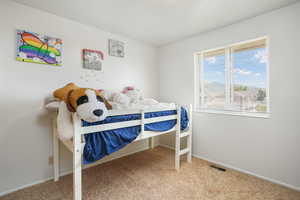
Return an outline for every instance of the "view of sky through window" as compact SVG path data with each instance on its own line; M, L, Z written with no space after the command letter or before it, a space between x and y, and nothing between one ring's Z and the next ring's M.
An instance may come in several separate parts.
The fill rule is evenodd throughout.
M218 50L217 52L213 52L212 55L207 55L204 60L203 63L203 69L204 89L204 95L205 93L204 103L207 108L218 109L224 109L225 103L225 50Z
M267 112L267 64L268 60L266 46L266 39L251 42L238 44L221 49L207 51L202 54L202 69L201 82L203 90L201 93L201 86L200 88L200 101L202 102L201 107L203 108L249 112Z
M264 48L258 48L250 50L237 52L236 51L233 55L234 78L235 84L237 84L255 87L260 88L266 88L266 64L267 60L266 53L266 49Z
M250 50L237 52L233 54L233 65L234 75L233 80L234 78L236 84L251 86L259 88L266 88L266 64L267 60L266 55L266 48L258 48L256 49L252 49ZM204 80L211 82L215 82L219 83L224 84L225 80L225 76L224 72L225 70L225 55L218 55L216 56L206 57L204 60Z
M206 57L204 60L204 72L203 76L204 80L208 81L209 82L215 82L223 84L225 83L225 73L224 75L225 69L225 55L223 54L224 55L219 55L210 57Z

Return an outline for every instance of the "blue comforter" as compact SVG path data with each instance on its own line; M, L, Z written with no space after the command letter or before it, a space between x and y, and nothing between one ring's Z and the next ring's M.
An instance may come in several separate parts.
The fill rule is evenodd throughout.
M136 126L123 128L99 132L87 134L84 135L86 144L85 145L83 155L83 164L89 164L98 160L114 152L119 150L124 147L128 144L135 140L141 131L141 126ZM141 114L131 114L129 115L123 115L108 117L103 121L91 123L85 121L81 121L83 126L90 126L110 123L126 121L141 119ZM176 120L169 120L167 121L157 122L153 123L145 124L145 131L166 131L172 129L176 124ZM153 112L145 113L145 118L148 118L164 116L176 114L176 110L167 111ZM188 118L187 111L181 107L181 130L187 129L188 124Z

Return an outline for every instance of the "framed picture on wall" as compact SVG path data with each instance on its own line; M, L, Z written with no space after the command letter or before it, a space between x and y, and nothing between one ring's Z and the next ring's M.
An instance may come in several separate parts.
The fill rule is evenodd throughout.
M104 55L102 51L96 50L87 49L83 49L82 51L83 67L83 68L92 70L103 71L102 61L104 60Z
M62 40L60 39L32 32L21 30L17 30L17 38L16 36L17 44L17 51L16 60L24 62L28 62L58 66L62 66Z
M119 41L111 39L108 40L109 54L111 56L119 57L123 57L125 56L124 47L124 42Z

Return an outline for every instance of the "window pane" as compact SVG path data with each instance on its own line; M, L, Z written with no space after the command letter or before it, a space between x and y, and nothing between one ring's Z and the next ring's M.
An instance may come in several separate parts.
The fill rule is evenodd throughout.
M265 40L260 40L255 42L233 47L232 50L233 81L232 92L233 92L232 99L232 110L251 112L261 112L263 113L267 111L266 93L267 79L267 60L266 45Z
M222 49L221 50L213 51L204 54L203 65L203 73L204 95L204 102L202 106L203 108L216 109L224 109L225 101L225 51L226 50Z

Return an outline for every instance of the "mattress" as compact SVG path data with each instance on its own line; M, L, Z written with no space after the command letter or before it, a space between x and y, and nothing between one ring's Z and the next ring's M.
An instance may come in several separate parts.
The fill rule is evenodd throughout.
M136 126L123 128L112 130L98 132L86 134L84 135L85 141L85 145L83 153L83 164L89 164L99 160L106 156L123 148L127 145L135 140L141 131L141 126ZM103 121L95 122L91 123L82 120L82 126L86 127L89 126L112 123L141 119L141 114L131 114L127 115L110 116ZM146 124L144 124L144 131L156 131L158 132L167 131L173 128L176 124L176 120L169 120L165 121ZM175 110L166 110L168 111L151 112L145 113L145 118L149 118L173 115L178 112ZM188 125L188 115L186 109L181 108L181 130L187 129Z

